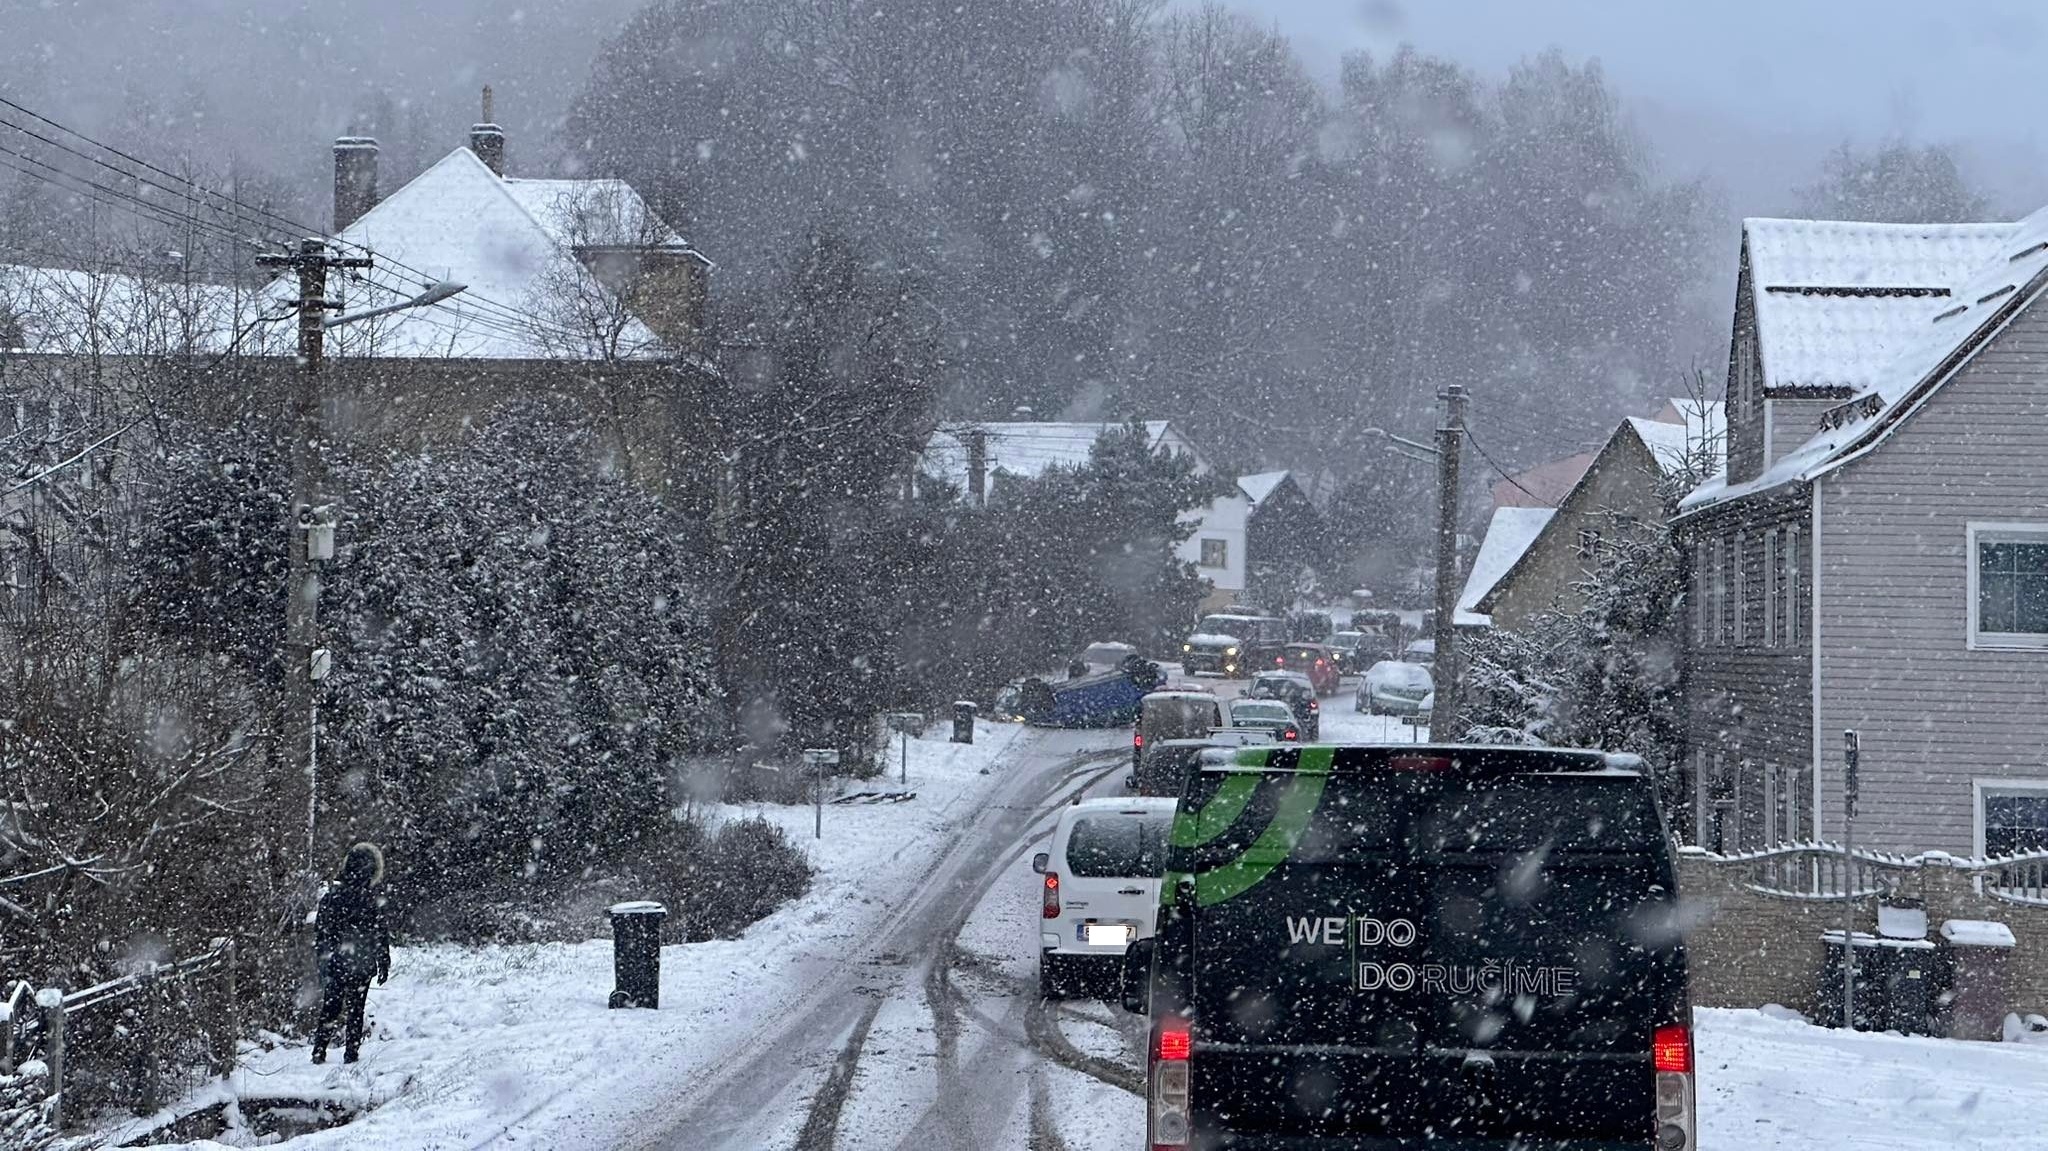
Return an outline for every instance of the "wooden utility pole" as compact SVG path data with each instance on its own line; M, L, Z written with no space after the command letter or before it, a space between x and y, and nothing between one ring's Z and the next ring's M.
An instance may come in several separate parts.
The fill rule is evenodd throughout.
M285 688L280 736L287 781L303 780L306 798L306 874L315 874L314 841L317 808L315 771L317 727L314 660L318 642L317 610L320 588L313 545L320 522L325 473L321 439L321 373L324 355L325 312L340 306L326 297L329 268L369 268L370 258L332 255L322 238L302 239L294 252L258 255L258 266L296 270L299 279L298 320L298 365L292 402L289 452L291 509L288 527L288 575L283 667Z
M1433 674L1435 699L1431 719L1432 741L1445 743L1455 739L1458 728L1460 674L1457 662L1455 616L1460 590L1457 538L1460 477L1460 451L1464 430L1467 393L1461 384L1449 384L1439 395L1444 407L1436 435L1439 493L1437 536Z

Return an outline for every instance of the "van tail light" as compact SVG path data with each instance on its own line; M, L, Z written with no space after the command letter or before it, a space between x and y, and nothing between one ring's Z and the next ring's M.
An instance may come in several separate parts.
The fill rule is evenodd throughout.
M1654 1144L1657 1151L1696 1151L1697 1125L1693 1048L1689 1028L1683 1025L1667 1025L1654 1030L1652 1045L1652 1057L1655 1079L1655 1100L1657 1131Z
M1312 711L1319 711L1320 707L1319 701L1313 699L1309 701L1309 709Z
M1167 1017L1155 1020L1148 1062L1149 1093L1147 1114L1148 1144L1154 1151L1171 1151L1189 1146L1191 1130L1191 1079L1192 1031L1188 1021L1177 1017Z
M1058 873L1049 872L1044 875L1042 917L1049 920L1058 918L1060 914L1059 890L1060 884Z
M1133 746L1137 749L1142 749L1144 742L1142 733L1134 733L1133 742Z

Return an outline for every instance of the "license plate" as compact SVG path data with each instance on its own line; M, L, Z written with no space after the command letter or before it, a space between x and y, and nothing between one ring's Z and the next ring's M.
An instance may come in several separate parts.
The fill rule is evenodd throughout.
M1084 942L1090 945L1126 945L1130 942L1132 930L1128 925L1102 925L1093 924L1084 926Z

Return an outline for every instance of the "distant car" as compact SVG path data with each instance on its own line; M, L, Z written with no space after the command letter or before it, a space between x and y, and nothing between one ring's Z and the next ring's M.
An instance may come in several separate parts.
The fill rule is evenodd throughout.
M1376 715L1421 715L1425 710L1425 700L1433 701L1433 681L1430 669L1418 664L1401 661L1381 661L1369 668L1358 687L1355 699L1355 711Z
M1273 732L1274 738L1282 742L1300 741L1301 735L1300 728L1291 708L1285 702L1275 699L1238 699L1229 704L1229 717L1233 728L1260 728Z
M1364 658L1366 637L1364 633L1353 630L1336 631L1328 643L1335 656L1339 670L1342 674L1359 674L1368 663Z
M1144 772L1147 750L1170 740L1202 737L1212 729L1223 725L1222 703L1210 692L1176 688L1151 692L1140 701L1139 712L1133 735L1133 772L1130 785L1136 789L1138 776Z
M1125 661L1138 654L1134 645L1122 642L1098 642L1089 645L1078 657L1079 661L1088 665L1091 670L1108 670L1122 666Z
M1322 644L1306 643L1289 643L1274 659L1274 667L1298 672L1308 677L1317 695L1328 695L1338 690L1341 678L1334 649Z
M1403 650L1403 661L1430 667L1434 665L1435 648L1433 639L1418 639L1408 643Z
M1254 675L1244 698L1277 700L1288 705L1295 717L1304 740L1314 741L1320 738L1320 706L1314 686L1307 676L1291 671L1267 671Z
M1128 781L1130 789L1140 796L1167 797L1178 795L1189 777L1198 771L1205 757L1213 753L1225 754L1245 743L1240 737L1248 733L1220 734L1212 730L1199 737L1164 740L1148 745L1138 768ZM1233 729L1222 729L1228 733Z
M1153 936L1168 831L1175 811L1175 798L1125 798L1085 799L1062 810L1047 851L1034 856L1033 867L1042 877L1040 988L1044 998L1059 999L1086 982L1113 985L1127 947L1133 940Z
M1271 664L1272 658L1284 646L1284 621L1271 616L1218 613L1204 617L1183 643L1182 665L1189 675L1210 672L1234 679Z

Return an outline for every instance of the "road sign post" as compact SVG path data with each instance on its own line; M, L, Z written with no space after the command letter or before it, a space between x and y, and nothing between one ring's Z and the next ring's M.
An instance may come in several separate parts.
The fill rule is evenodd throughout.
M814 778L814 838L822 839L822 794L825 769L839 764L840 754L836 749L809 748L803 750L803 757Z
M916 712L896 712L889 715L889 726L900 734L901 742L900 784L907 786L907 770L908 740L913 733L922 731L926 722L924 714Z
M1843 792L1843 840L1845 888L1843 942L1843 1025L1845 1030L1855 1030L1854 1013L1855 996L1854 983L1856 964L1854 938L1857 882L1853 845L1853 825L1858 800L1860 757L1860 738L1857 729L1846 729L1844 733L1845 770Z

